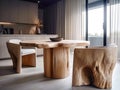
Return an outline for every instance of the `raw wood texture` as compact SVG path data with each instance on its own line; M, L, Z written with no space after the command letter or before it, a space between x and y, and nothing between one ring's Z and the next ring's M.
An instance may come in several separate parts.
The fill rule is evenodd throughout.
M63 40L59 42L51 42L49 39L49 41L31 40L26 40L28 41L23 41L20 43L22 47L23 46L28 46L26 47L33 46L39 48L44 48L44 72L46 77L57 78L64 78L68 76L69 74L69 48L72 47L76 47L80 46L84 47L89 45L90 43L89 41L73 40Z
M36 67L36 58L37 58L35 53L31 53L33 54L23 55L22 58L22 66L32 66Z
M87 46L91 43L88 41L74 40L63 40L59 42L43 41L41 40L42 41L38 40L29 40L25 41L22 41L20 44L23 46L35 46L39 48L49 48L62 47L70 47L83 46Z
M59 78L64 78L68 76L69 74L69 48L63 48L57 47L59 48L48 48L44 49L44 72L46 77Z
M21 46L19 44L15 43L10 43L9 41L5 44L7 44L8 51L11 57L13 64L13 70L14 68L16 72L19 73L22 71L21 67L22 69L22 65L32 66L36 66L36 53L29 54L22 56L21 51Z
M117 57L117 47L115 46L109 46L111 47L91 48L87 48L75 49L74 53L74 57L73 72L72 85L75 86L87 85L91 85L95 86L99 88L111 88L112 86L112 75L114 67L116 63Z

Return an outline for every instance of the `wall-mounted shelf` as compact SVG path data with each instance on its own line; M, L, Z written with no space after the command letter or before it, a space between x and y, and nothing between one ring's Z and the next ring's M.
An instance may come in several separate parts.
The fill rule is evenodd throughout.
M14 22L7 22L3 21L1 22L0 20L0 25L6 25L19 24L28 25L32 25L36 26L37 24L28 23L24 23Z

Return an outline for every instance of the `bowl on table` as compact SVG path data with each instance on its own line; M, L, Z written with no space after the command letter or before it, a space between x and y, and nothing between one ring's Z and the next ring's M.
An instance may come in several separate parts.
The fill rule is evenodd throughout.
M50 38L51 41L55 42L62 41L64 39L61 37L56 37L54 38Z

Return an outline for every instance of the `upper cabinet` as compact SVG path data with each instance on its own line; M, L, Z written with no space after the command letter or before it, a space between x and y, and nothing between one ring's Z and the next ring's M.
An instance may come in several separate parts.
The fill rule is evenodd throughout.
M9 22L16 23L31 24L37 24L38 22L38 4L36 3L30 2L19 0L0 0L0 22Z

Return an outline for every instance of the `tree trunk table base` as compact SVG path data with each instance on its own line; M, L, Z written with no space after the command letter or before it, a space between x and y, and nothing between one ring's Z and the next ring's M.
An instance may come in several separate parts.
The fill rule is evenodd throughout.
M46 77L55 78L64 78L68 76L69 74L69 52L70 54L69 48L65 47L58 47L54 48L44 48L44 74Z

